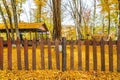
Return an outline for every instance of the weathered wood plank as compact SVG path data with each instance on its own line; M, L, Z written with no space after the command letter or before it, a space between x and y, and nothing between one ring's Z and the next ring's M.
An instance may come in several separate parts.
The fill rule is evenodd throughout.
M59 42L56 38L55 43L55 48L56 60L56 67L59 71L60 69L60 61L59 48Z
M0 37L0 70L3 70L3 39L4 38Z
M32 42L32 70L36 70L36 42L35 37Z
M117 71L120 72L120 37L117 42Z
M82 70L82 55L81 44L81 40L79 38L78 43L78 70Z
M41 57L41 69L44 70L45 68L45 62L44 49L44 40L42 39L41 38L40 45Z
M7 42L8 46L8 70L12 70L12 48L11 39L9 37Z
M93 68L96 72L97 70L97 48L96 41L97 40L93 39Z
M70 42L70 69L73 70L74 70L74 44L72 39Z
M29 65L28 62L29 64L28 59L28 42L25 38L24 43L24 60L25 70L29 70Z
M66 69L66 38L64 36L62 39L62 71L65 71Z
M22 70L21 57L21 50L20 43L20 39L18 37L16 42L17 54L17 66L18 70Z
M110 37L109 44L109 71L112 71L113 73L113 43L111 38Z
M87 39L86 38L85 45L86 49L85 47L86 57L85 56L86 59L86 66L85 70L88 71L89 71L89 40Z
M105 47L104 49L105 45L103 38L102 37L100 46L101 48L101 71L105 71Z
M51 42L49 38L47 39L48 45L48 69L52 69L52 61L51 48Z

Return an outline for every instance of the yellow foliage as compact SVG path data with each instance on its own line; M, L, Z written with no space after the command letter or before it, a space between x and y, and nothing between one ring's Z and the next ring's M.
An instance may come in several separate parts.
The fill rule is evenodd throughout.
M35 4L38 6L43 6L47 3L45 1L39 0L34 0Z

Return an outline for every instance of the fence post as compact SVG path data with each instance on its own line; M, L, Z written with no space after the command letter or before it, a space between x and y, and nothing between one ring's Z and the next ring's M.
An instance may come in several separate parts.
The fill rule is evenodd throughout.
M97 70L97 46L96 41L97 40L93 39L93 68L96 72Z
M56 66L59 71L60 69L60 62L59 49L59 42L56 38L55 43L55 47L56 59Z
M110 37L109 44L109 71L112 71L113 73L113 42L111 38Z
M64 36L62 39L62 71L65 71L66 69L66 38Z
M101 71L105 71L105 51L104 46L105 44L103 38L102 38L100 42L101 54Z
M48 69L52 69L52 63L51 50L51 42L49 38L47 39L48 49Z
M81 45L81 40L79 38L78 43L78 70L82 70L82 58Z
M32 69L35 70L36 70L36 42L35 37L32 42Z
M74 70L74 44L72 39L71 38L70 45L70 69L73 70Z
M26 38L24 41L24 60L25 70L29 70L28 57L28 42Z
M0 37L0 70L3 70L3 39L4 38Z
M18 37L16 42L17 52L17 62L18 70L21 70L22 69L21 60L21 50L20 43L20 39Z
M45 59L44 56L45 58L44 53L44 40L42 39L41 38L40 45L41 57L41 69L44 70L45 68Z
M12 46L11 39L9 37L7 41L8 49L8 70L12 70Z
M117 42L117 71L120 72L120 37Z
M85 42L86 48L85 47L86 56L86 71L89 71L89 40L87 38Z

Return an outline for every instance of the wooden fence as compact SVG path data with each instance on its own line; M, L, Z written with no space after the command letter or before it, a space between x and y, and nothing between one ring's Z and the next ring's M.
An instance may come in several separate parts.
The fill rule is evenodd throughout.
M48 53L48 69L52 69L52 54L51 47L54 46L56 55L56 69L59 70L66 71L67 62L66 57L67 51L67 47L65 46L69 45L70 47L70 70L74 70L74 65L75 61L74 60L76 57L74 57L75 52L74 50L74 46L77 46L77 52L78 56L77 56L78 61L77 64L78 70L84 70L82 68L83 63L81 62L83 61L82 58L83 57L82 52L83 51L81 47L83 44L85 47L85 71L89 71L91 65L89 65L90 63L90 46L92 46L93 55L93 70L97 71L98 69L98 63L97 50L97 46L100 46L100 52L101 56L100 61L101 67L101 71L106 71L105 68L106 67L105 64L106 57L105 56L105 45L109 46L108 47L108 51L109 57L108 55L109 63L109 71L114 71L113 55L114 53L113 46L116 46L116 56L117 60L116 61L117 65L117 69L116 71L120 72L120 40L114 41L113 42L111 38L109 41L104 41L102 38L101 41L97 41L94 39L90 41L91 40L87 40L83 41L79 40L74 41L74 40L67 41L66 38L62 38L62 40L61 41L57 40L53 41L50 41L50 39L37 41L35 39L32 41L27 41L26 38L23 42L18 39L14 42L11 41L11 39L9 39L5 42L4 40L3 42L3 38L0 38L0 69L3 70L4 70L4 65L3 61L4 55L3 57L4 51L3 52L4 46L4 44L8 43L7 44L7 50L8 59L7 57L8 63L7 68L8 70L12 70L13 69L12 65L12 44L14 44L16 45L17 61L17 68L18 70L22 70L21 57L21 44L23 44L24 50L24 62L25 70L29 70L28 49L29 46L27 45L32 45L32 70L36 70L36 64L37 66L36 59L36 48L39 44L40 48L40 50L41 56L40 54L41 64L41 69L44 70L45 70L45 57L44 46L47 45ZM59 45L62 45L62 59L60 59L60 56ZM62 65L60 68L60 63L62 63Z

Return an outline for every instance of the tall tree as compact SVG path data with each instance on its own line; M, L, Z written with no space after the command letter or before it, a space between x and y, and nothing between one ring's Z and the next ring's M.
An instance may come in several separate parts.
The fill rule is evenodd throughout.
M94 0L94 9L93 22L93 35L95 33L95 29L96 21L96 0Z
M77 38L82 38L81 28L82 26L81 27L82 17L82 1L80 0L68 0L68 1L64 6L64 7L68 12L67 16L69 13L72 18L74 22L76 29L76 38L79 39Z
M12 15L10 11L9 7L6 1L7 0L2 0L3 3L7 13L9 21L11 32L12 38L11 36L12 40L14 40L14 32L12 22Z
M118 38L120 38L120 0L118 0L118 8L119 12L118 10L119 18L118 30Z
M16 4L16 0L11 0L12 10L13 12L14 24L15 29L16 33L16 37L20 38L20 35L18 27L18 20L17 15Z
M60 39L61 37L61 0L52 0L53 6L53 39Z
M4 14L1 7L1 3L0 5L0 12L4 23L7 34L7 38L10 38L10 34L6 20L4 16Z

